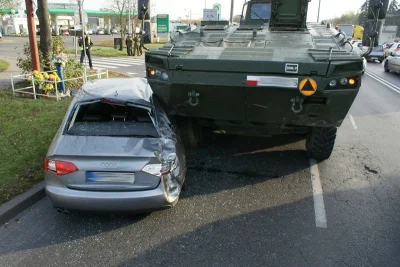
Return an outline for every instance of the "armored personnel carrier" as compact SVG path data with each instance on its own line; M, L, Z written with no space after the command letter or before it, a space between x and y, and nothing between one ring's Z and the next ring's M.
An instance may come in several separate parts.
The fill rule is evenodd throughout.
M333 149L338 128L342 124L360 89L363 66L363 58L353 50L348 37L328 23L306 23L309 0L254 0L244 3L240 24L235 26L226 21L204 21L195 30L174 32L163 47L147 52L145 57L147 78L155 94L164 105L169 114L175 117L185 131L185 135L191 144L195 144L203 127L209 127L230 133L269 135L287 133L298 133L307 135L306 150L310 157L320 160L329 158ZM374 16L387 7L387 3L382 3L378 0L371 0Z

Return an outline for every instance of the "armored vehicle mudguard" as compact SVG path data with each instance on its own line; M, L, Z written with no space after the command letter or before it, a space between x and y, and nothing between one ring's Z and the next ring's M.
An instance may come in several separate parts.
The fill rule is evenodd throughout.
M359 54L354 53L346 35L337 31L328 23L306 23L308 4L309 0L253 0L244 4L240 25L231 25L226 21L204 21L193 31L179 31L172 34L169 41L161 48L152 50L146 53L146 75L153 90L168 112L182 122L183 117L190 124L189 135L192 142L196 141L195 137L198 132L193 126L208 126L228 132L270 134L298 132L308 134L306 149L310 157L325 159L331 155L336 135L336 128L341 125L360 89L363 66L363 61Z

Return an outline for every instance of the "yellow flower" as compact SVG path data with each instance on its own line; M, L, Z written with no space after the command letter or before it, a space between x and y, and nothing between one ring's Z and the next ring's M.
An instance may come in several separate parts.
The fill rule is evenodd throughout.
M43 73L43 77L46 79L50 78L49 77L48 73Z
M39 74L39 73L36 69L34 72L33 70L33 75L35 75L35 76Z

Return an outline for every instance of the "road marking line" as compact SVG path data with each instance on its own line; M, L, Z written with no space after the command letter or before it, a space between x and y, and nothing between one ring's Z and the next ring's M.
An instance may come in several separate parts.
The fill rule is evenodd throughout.
M96 68L96 67L105 68L115 69L119 68L117 66L113 66L100 64L96 64L96 62L93 62L93 67ZM86 66L89 67L89 65Z
M366 71L365 73L373 79L381 83L397 93L400 93L400 87L398 87L395 85L391 83L386 81L380 77L372 73Z
M128 75L137 75L138 73L127 72Z
M143 62L144 64L145 60L132 58L106 58L102 57L100 58L92 58L94 59L103 60L113 62Z
M103 64L114 66L127 67L131 66L128 64L120 64L112 62L105 61L101 60L94 60L94 63L98 63Z
M316 227L321 228L327 228L327 223L325 207L323 197L323 192L320 177L320 175L317 162L315 159L310 159L310 164L311 178L313 190L313 197L314 203L315 217Z
M355 130L359 129L358 128L352 115L349 115L349 118Z

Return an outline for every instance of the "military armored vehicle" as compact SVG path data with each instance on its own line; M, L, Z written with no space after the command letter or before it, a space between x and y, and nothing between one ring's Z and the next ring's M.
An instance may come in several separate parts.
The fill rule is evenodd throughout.
M348 38L343 32L339 32L329 23L306 23L309 0L253 0L244 3L240 24L235 26L227 21L204 21L193 31L179 31L171 34L170 39L163 47L147 52L145 57L147 78L154 92L163 104L168 113L174 117L184 131L189 143L194 144L199 138L200 128L208 127L228 133L271 135L275 134L296 133L306 136L306 151L310 157L320 160L329 158L333 149L338 128L342 124L360 89L363 66L363 58L353 50ZM370 0L371 20L368 40L374 42L377 21L386 13L387 1Z

